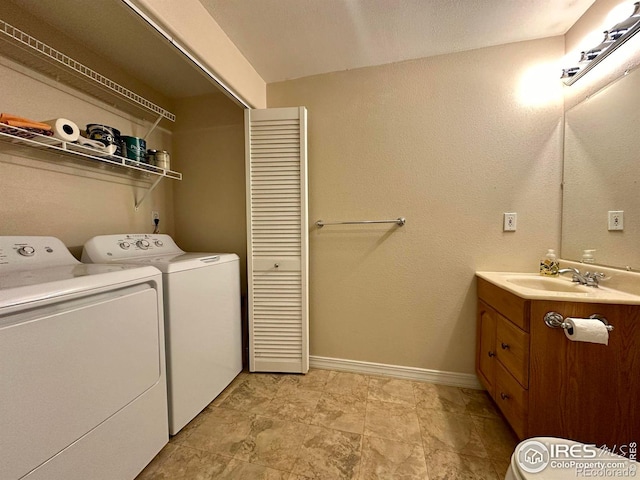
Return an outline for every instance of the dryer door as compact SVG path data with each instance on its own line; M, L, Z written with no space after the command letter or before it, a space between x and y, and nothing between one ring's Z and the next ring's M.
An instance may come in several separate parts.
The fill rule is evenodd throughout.
M53 303L47 306L3 316L0 310L0 433L0 479L20 479L62 451L129 404L159 381L161 374L161 335L159 331L157 291L146 284L70 301Z

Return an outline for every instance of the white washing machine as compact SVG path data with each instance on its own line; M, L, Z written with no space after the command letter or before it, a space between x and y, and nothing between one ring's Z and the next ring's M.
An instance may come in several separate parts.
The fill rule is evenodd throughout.
M175 435L229 385L242 369L240 278L239 256L227 253L186 253L178 247L168 234L119 234L94 237L85 244L82 256L82 262L105 263L123 263L139 265L153 265L163 272L167 363L167 374L169 398L169 433Z
M147 465L168 441L161 275L154 267L83 265L74 258L60 240L52 237L0 237L0 478L4 480L131 480Z

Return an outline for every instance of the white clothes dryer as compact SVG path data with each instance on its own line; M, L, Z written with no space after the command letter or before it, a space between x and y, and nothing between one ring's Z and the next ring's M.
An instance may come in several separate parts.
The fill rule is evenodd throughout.
M131 480L146 466L168 441L161 273L151 266L84 265L74 258L60 240L52 237L0 237L0 433L0 478L4 480Z
M242 370L241 309L239 256L229 253L184 253L168 234L118 234L93 237L84 246L82 261L96 263L122 263L140 265L153 265L163 273L169 405L169 430L171 435L175 435L223 391Z

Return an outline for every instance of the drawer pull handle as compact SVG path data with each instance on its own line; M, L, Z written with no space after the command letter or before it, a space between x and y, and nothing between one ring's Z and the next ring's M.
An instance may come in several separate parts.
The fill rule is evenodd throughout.
M506 400L510 399L510 396L509 395L502 392L501 391L500 396L502 400Z
M275 268L279 268L279 264L277 263L275 263L274 266Z
M492 351L489 351L488 354L489 357L493 357L496 356L496 353Z
M501 344L501 348L504 350L508 350L510 347L510 345L503 342Z

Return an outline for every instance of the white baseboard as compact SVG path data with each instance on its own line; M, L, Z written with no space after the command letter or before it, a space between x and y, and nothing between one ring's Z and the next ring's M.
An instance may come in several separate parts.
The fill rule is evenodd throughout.
M420 368L385 364L317 356L309 356L310 367L315 368L326 369L373 375L387 376L404 379L427 382L457 387L477 389L483 389L476 375L425 369Z

